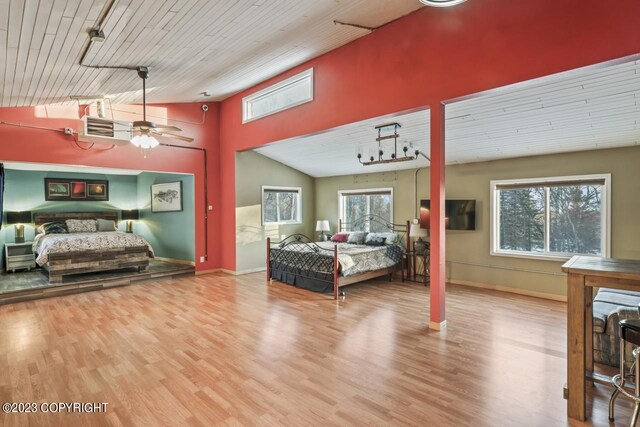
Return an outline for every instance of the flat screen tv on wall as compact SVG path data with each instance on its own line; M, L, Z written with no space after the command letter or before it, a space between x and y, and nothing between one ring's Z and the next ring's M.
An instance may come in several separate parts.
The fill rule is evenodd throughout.
M455 230L476 230L476 200L445 200L445 221L446 229ZM430 200L421 200L420 219L421 228L429 228L430 214Z

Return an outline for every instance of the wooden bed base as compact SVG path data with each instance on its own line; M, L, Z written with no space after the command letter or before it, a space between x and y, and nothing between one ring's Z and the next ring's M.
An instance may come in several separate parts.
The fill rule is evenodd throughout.
M149 249L145 246L133 247L78 251L63 253L49 253L48 262L42 267L49 272L49 282L53 284L62 283L63 276L86 273L106 271L137 267L139 271L147 271L149 267ZM50 222L64 221L68 219L77 219L84 220L101 218L118 222L118 213L114 211L74 212L40 213L34 214L34 223L38 226Z
M139 271L147 271L149 267L149 249L145 246L133 247L72 252L62 253L50 253L48 262L44 267L49 273L49 282L53 284L56 283L62 283L63 276L86 273L97 272L130 268L138 268Z
M394 266L378 270L370 271L346 277L340 275L339 269L340 265L338 259L338 245L334 245L333 252L333 297L336 301L339 297L341 287L388 275L391 279L393 274L399 270L402 272L402 280L404 283L404 279L403 258ZM267 236L267 252L266 256L267 274L267 283L271 283L271 239ZM406 221L405 241L407 253L410 251L410 221ZM339 230L343 231L348 224L339 219ZM401 226L389 224L391 230L395 232ZM371 221L370 217L368 220Z

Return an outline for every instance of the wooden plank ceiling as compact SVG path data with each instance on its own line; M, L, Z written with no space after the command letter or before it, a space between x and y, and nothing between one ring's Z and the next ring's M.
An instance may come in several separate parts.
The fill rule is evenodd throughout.
M377 157L378 144L375 140L378 135L375 126L397 121L402 126L398 131L398 158L403 156L402 148L406 146L410 148L407 154L411 155L417 149L429 155L429 110L422 110L417 112L371 119L350 124L325 132L284 141L261 147L254 151L315 177L319 177L384 172L428 166L428 162L423 156L413 161L362 166L357 159L357 153L361 153L364 161L371 156ZM394 140L388 140L381 143L380 147L385 153L384 158L388 159L394 150Z
M132 66L144 65L151 68L148 89L150 102L177 102L219 100L366 34L367 30L333 24L335 19L370 26L377 26L400 17L421 7L419 0L111 0L0 0L0 106L26 106L69 102L69 96L109 95L114 103L141 102L141 83L135 72L123 70L90 69L78 65L83 54L87 49L85 63L93 65ZM100 23L106 37L105 42L89 44L88 32ZM202 96L206 90L211 97Z

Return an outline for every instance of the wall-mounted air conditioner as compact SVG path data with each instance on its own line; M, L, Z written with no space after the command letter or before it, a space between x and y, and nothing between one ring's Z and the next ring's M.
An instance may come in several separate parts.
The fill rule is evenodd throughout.
M83 125L79 133L79 141L111 145L125 145L129 143L132 137L132 124L128 122L89 116L83 116Z

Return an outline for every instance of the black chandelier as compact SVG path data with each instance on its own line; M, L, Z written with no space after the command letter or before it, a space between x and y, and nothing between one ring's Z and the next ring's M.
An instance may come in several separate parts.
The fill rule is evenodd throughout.
M358 152L357 155L358 161L365 166L408 161L412 160L416 160L419 154L419 150L415 150L414 155L407 155L409 149L406 145L402 147L403 156L399 157L397 140L400 135L398 133L398 129L402 126L399 123L395 122L374 127L378 132L378 136L376 140L378 143L378 156L377 160L372 154L368 161L362 161L362 153ZM384 152L382 148L382 142L393 138L394 142L394 148L389 158L384 159ZM388 132L394 132L387 135L382 134Z

